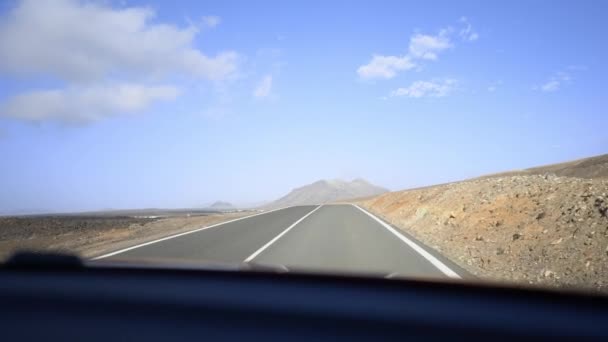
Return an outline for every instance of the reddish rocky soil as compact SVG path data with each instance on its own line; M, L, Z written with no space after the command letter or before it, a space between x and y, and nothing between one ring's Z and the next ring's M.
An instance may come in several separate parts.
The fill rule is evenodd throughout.
M414 236L482 279L549 286L581 288L608 291L608 178L589 179L574 177L559 177L553 174L539 175L521 175L497 176L419 189L394 192L358 201L360 205Z

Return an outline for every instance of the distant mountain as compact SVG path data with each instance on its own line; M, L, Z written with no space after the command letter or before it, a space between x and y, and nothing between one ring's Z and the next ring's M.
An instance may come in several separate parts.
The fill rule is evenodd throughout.
M327 203L342 200L371 196L380 194L390 191L386 189L372 184L362 179L356 179L350 182L341 180L322 180L294 189L289 193L283 197L267 205L268 208L274 208L297 205L318 204Z
M231 203L222 201L217 201L215 202L209 206L210 209L227 210L231 209L235 209L235 208Z
M236 208L245 209L255 209L259 208L264 207L270 203L272 201L252 201L240 202L236 204L235 205Z

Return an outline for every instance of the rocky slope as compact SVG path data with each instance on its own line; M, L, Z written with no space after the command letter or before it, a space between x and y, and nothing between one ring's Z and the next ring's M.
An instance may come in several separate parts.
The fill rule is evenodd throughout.
M305 186L294 189L288 194L267 206L269 208L274 208L297 205L319 204L352 198L365 197L381 194L387 192L387 189L374 185L362 179L356 179L350 182L339 180L321 180Z
M594 179L603 178L608 178L608 154L602 155L549 165L535 167L517 171L511 171L498 174L484 176L479 178L503 176L526 175L536 175L551 174L559 176Z
M547 175L515 175L485 178L408 191L392 192L368 199L360 200L359 204L413 235L479 277L484 279L522 283L593 289L608 291L608 179L588 179ZM604 168L605 164L594 167L594 171ZM572 170L562 169L566 173Z

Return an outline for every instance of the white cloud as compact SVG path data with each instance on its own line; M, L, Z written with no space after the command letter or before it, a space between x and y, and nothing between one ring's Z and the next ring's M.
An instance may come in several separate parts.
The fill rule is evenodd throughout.
M174 25L152 22L156 13L150 8L136 7L115 9L99 3L85 2L73 0L49 0L45 1L23 0L0 22L0 70L12 73L52 75L68 81L87 81L96 80L110 74L120 73L145 75L175 72L216 80L225 78L235 71L237 55L230 51L221 53L213 57L207 56L193 46L193 41L199 30L192 26L181 28Z
M397 72L411 69L416 66L411 60L409 56L398 57L396 56L390 56L374 55L369 63L358 68L357 72L361 78L367 79L378 78L390 79L395 76Z
M581 66L570 66L566 68L565 67L565 71L559 71L553 74L547 81L542 84L538 86L534 86L533 89L542 91L543 92L554 92L559 90L562 86L571 82L574 78L574 74L575 74L581 71L585 71L587 67Z
M460 29L459 34L459 35L464 41L468 41L471 42L476 40L479 38L479 34L474 30L472 26L468 20L468 18L463 16L459 19L460 23L464 26Z
M220 24L221 22L221 18L218 16L203 16L202 19L203 24L207 27L212 28L213 28Z
M550 80L539 87L540 90L544 92L552 92L557 91L560 87L561 84L560 81L554 80Z
M56 89L31 91L8 99L2 107L6 112L0 114L28 120L63 119L70 121L79 121L76 116L81 115L81 122L143 108L153 100L174 98L177 94L175 87L167 86L159 88L149 84L160 82L165 78L183 77L216 82L235 78L239 57L235 51L224 51L212 56L207 55L193 44L199 30L194 24L181 27L156 20L154 10L147 7L111 7L107 1L98 2L79 0L21 0L0 19L0 72L18 77L48 78L64 86ZM208 26L218 25L220 17L203 17L203 23ZM49 109L41 105L31 104L27 101L38 101L49 104ZM86 108L79 104L94 103L99 109ZM96 100L109 100L107 106Z
M448 36L450 30L441 30L439 34L435 36L429 35L417 34L410 38L409 51L410 55L416 58L431 60L436 60L439 53L453 46L452 45Z
M407 54L403 56L381 55L373 55L371 61L364 65L360 66L357 70L358 75L363 79L373 79L377 78L384 79L389 79L395 77L398 72L410 70L418 66L416 60L436 60L440 52L452 46L449 39L449 30L443 28L437 36L420 34L416 34L411 37Z
M272 85L273 79L271 75L265 75L259 82L255 88L253 94L253 96L257 98L261 98L268 97L271 93L272 89Z
M407 54L402 56L373 54L371 61L364 65L358 67L357 72L360 78L365 79L389 79L394 77L401 71L405 71L416 68L423 60L432 61L436 61L440 54L454 46L452 39L455 33L454 29L449 27L441 29L436 35L418 33L414 34L410 37ZM457 34L464 40L469 41L477 40L479 36L473 29L467 19L463 17L459 21L465 25Z
M136 84L123 83L98 86L86 86L72 87L56 90L39 90L23 93L12 98L0 107L0 115L11 117L33 122L51 120L70 122L88 122L119 114L132 113L144 109L154 101L169 100L176 98L179 92L175 87L163 85L159 86L147 86Z
M453 91L457 84L457 81L453 79L446 79L444 80L420 81L413 82L410 86L403 88L398 88L390 93L390 97L408 97L412 98L433 97L443 97L449 95Z

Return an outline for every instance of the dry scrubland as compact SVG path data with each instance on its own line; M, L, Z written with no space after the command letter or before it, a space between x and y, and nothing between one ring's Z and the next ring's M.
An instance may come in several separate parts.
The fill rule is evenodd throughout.
M416 237L482 279L520 283L592 289L608 292L608 154L576 161L485 176L471 180L410 190L387 193L354 201ZM136 218L127 214L110 213L99 215L0 217L0 260L18 249L67 251L89 257L181 232L251 214L246 212L189 216L185 212L169 218ZM298 201L311 200L310 196L329 196L325 201L340 197L335 193L363 194L369 191L344 191L342 183L322 181L294 190L286 198L297 197ZM357 180L350 183L355 189L370 188L366 182Z
M17 250L52 251L75 253L85 257L95 256L173 234L187 231L251 214L246 212L239 213L213 214L187 217L181 216L157 219L137 218L125 216L85 216L81 215L59 216L5 217L0 217L0 260L4 259Z
M373 198L363 199L357 203L411 234L428 245L434 248L472 273L483 279L608 291L608 155L578 161L489 176L471 180L426 188L387 193Z

